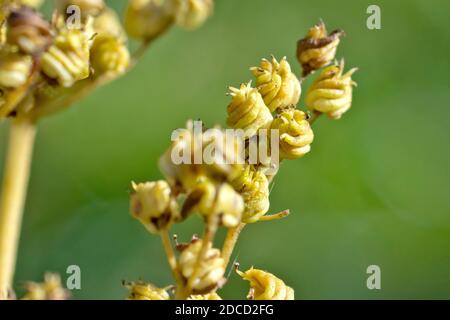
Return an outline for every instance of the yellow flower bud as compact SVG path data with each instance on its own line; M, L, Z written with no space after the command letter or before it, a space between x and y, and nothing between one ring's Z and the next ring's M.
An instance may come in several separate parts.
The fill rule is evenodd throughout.
M250 281L250 290L248 298L252 300L294 300L294 290L290 287L286 285L283 281L272 274L252 267L252 268L245 272L237 271L240 276L245 280Z
M187 298L187 300L222 300L222 298L216 293L215 292L211 293L202 295L192 295Z
M53 79L57 80L60 85L64 87L68 87L72 86L74 82L87 78L89 75L89 48L91 36L85 29L69 29L62 27L55 38L52 46L43 54L41 63L42 71L45 75Z
M352 99L352 87L357 84L350 78L357 68L353 68L343 75L344 65L343 61L338 65L333 65L326 68L321 72L320 76L316 79L308 90L306 96L306 106L311 110L326 113L331 119L338 119L351 107Z
M169 28L173 21L172 15L167 10L165 6L165 1L157 0L129 0L125 15L125 22L124 20L125 29L129 36L136 39L144 41L149 41L157 37Z
M312 72L320 68L329 64L334 59L338 45L340 41L340 37L344 34L342 30L336 30L328 34L324 23L321 21L311 28L308 32L305 38L298 41L297 46L297 58L303 69L303 75L304 77L308 75Z
M260 94L257 89L251 87L251 81L247 84L242 84L239 89L231 87L229 88L230 92L229 95L233 98L227 109L228 116L227 123L230 127L237 129L244 129L246 137L250 137L256 134L259 129L267 127L273 119L270 111L265 104Z
M225 265L224 260L221 256L220 250L212 247L212 243L208 243L207 253L206 251L205 259L200 262L199 271L196 278L192 280L192 286L194 294L204 294L210 292L221 285L224 281ZM185 248L184 248L179 257L179 264L182 275L187 280L193 275L194 269L197 263L197 259L200 253L202 246L202 239L196 239Z
M213 12L213 7L214 5L213 0L169 0L168 2L175 19L176 24L188 30L192 30L200 27Z
M94 70L94 76L98 76L106 73L119 74L123 74L126 70L130 61L130 55L126 45L116 37L109 35L98 35L94 40L94 42L90 52L91 65Z
M182 216L185 217L191 212L196 211L205 216L216 215L220 215L220 221L225 227L229 228L237 226L241 221L242 214L244 210L244 203L242 198L229 184L224 183L217 185L207 180L206 181L199 183L193 191L189 193L182 209Z
M285 57L279 62L273 56L271 62L266 59L262 59L259 67L253 67L250 69L256 78L256 86L267 106L272 112L279 108L297 104L300 98L301 90L300 83L294 73L292 73L290 66Z
M269 182L266 176L260 171L249 165L242 171L241 175L232 182L232 184L235 189L244 199L244 211L242 219L242 222L247 223L253 223L257 221L268 212L270 206L269 195L270 194L269 187Z
M32 61L31 57L12 52L4 50L0 54L0 86L8 88L16 88L24 84L27 80L30 74L32 66Z
M30 282L26 284L26 293L22 300L66 300L70 297L70 293L62 286L61 281L59 275L50 273L46 273L44 277L44 282L40 283Z
M161 229L165 229L179 217L176 208L176 203L171 194L171 190L166 181L160 180L160 181L135 184L136 183L132 183L133 191L130 198L130 213L137 219L152 233L158 233Z
M136 282L132 282L125 285L130 291L127 300L169 300L170 297L166 289L162 288L155 287L154 285L149 283L145 283L141 281Z
M20 7L12 10L7 19L7 42L12 45L16 45L23 53L32 54L39 53L46 50L51 43L52 39L50 25L39 13L32 9L27 7Z
M293 159L301 157L310 151L310 145L315 137L308 121L305 113L292 107L291 107L280 110L271 125L271 130L279 130L279 144L280 156L285 159Z
M57 0L57 8L60 13L65 16L73 13L71 12L67 12L67 8L73 5L80 7L81 18L84 20L91 16L94 17L100 14L105 7L105 4L103 0Z

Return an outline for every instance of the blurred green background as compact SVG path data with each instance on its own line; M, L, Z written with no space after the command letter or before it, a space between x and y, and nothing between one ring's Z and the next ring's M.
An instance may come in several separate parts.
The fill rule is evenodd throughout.
M128 194L131 180L142 181L162 178L157 167L158 156L168 147L172 130L183 126L187 118L201 119L208 125L225 124L227 98L226 87L252 79L248 67L258 64L261 57L286 55L297 74L301 71L295 59L295 45L311 25L323 18L329 29L343 28L347 34L340 46L337 57L345 57L348 67L360 67L354 78L360 85L355 89L353 108L339 122L321 118L315 126L316 137L310 154L299 160L284 163L271 194L271 213L290 208L292 215L281 221L251 225L243 233L235 253L243 268L253 266L271 271L295 289L297 299L450 298L450 196L449 102L450 2L442 0L382 1L218 0L214 16L199 30L188 33L176 27L156 42L135 70L65 112L42 121L39 126L19 253L16 286L27 280L40 280L46 270L64 273L69 264L80 265L82 272L82 290L72 292L77 299L123 299L127 294L120 281L142 279L164 286L171 283L171 276L158 238L149 234L128 214ZM248 285L232 274L222 294L226 298L245 298ZM369 291L366 286L366 268L372 264L381 266L382 290ZM192 234L201 232L200 219L193 217L175 229L181 240L188 240ZM381 6L382 30L368 30L366 9L371 3ZM8 126L0 124L0 163L2 167ZM123 11L126 1L108 1L118 10Z

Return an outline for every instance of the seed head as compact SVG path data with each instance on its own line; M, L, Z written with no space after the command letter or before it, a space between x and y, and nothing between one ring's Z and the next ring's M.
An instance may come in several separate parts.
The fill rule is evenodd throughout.
M170 297L166 289L157 287L152 284L143 282L140 281L136 282L131 282L124 285L129 290L129 294L126 300L169 300Z
M46 273L44 277L44 282L40 283L30 282L25 285L26 293L22 300L67 300L70 296L70 292L62 286L61 281L59 275L50 273Z
M24 55L6 50L2 50L0 53L0 87L12 88L16 88L24 84L27 80L29 76L32 66L32 60L30 56Z
M201 26L205 22L208 17L212 15L214 5L213 0L168 0L167 3L170 11L173 15L175 19L175 23L181 27L188 30L193 30Z

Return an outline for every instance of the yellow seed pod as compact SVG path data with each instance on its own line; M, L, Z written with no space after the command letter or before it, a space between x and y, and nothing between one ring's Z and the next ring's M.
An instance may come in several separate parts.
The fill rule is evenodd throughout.
M177 220L178 216L176 207L176 203L171 194L171 190L167 182L163 180L161 180L154 182L149 182L136 184L132 182L133 191L130 198L130 211L133 217L137 218L151 233L158 233L161 229L165 229L172 223Z
M149 41L157 37L169 28L173 21L173 17L167 10L165 1L159 0L129 0L125 15L125 22L124 20L125 29L129 36L135 39L145 41Z
M110 35L115 37L124 42L126 42L127 38L119 17L116 12L116 11L108 7L106 7L101 13L93 19L93 29L95 33L99 36L104 35Z
M259 67L253 67L250 69L256 78L256 85L266 105L272 112L279 108L297 104L300 98L301 92L300 82L292 71L290 66L285 57L283 57L279 63L273 56L271 62L266 59L262 59Z
M313 83L307 92L305 102L308 109L324 113L329 117L333 119L338 119L351 107L352 99L352 87L357 84L351 79L352 75L358 68L353 68L343 75L344 65L343 61L338 65L333 65L326 68L322 71L320 75Z
M149 283L145 283L141 281L136 282L132 282L125 285L125 287L129 289L129 294L126 300L169 300L170 298L169 294L166 289L157 287Z
M127 46L115 36L102 34L96 37L90 52L91 66L93 68L95 77L108 73L115 75L123 74L129 66L130 56Z
M298 41L297 46L297 58L303 69L303 75L304 77L308 75L312 72L320 68L329 64L334 59L338 45L340 41L340 37L345 33L341 30L336 30L328 34L324 23L321 21L311 28L308 32L305 38Z
M268 212L270 206L269 195L270 194L269 187L269 182L264 173L249 165L242 171L241 175L232 182L232 184L235 189L244 199L244 211L242 219L242 222L247 223L253 223L257 221Z
M105 7L105 4L103 0L57 0L57 9L63 16L67 16L73 14L73 12L67 9L71 6L77 6L80 10L82 20L86 20L90 16L94 17L100 14Z
M31 56L23 55L5 50L0 52L0 86L8 88L16 88L24 84L27 80L30 74L32 66L32 61Z
M69 291L65 289L62 285L59 275L50 273L46 273L44 277L44 282L40 283L30 282L26 284L26 292L22 300L64 300L69 299L70 295Z
M23 52L27 54L35 54L46 50L51 43L52 40L50 24L36 11L28 7L20 7L12 9L7 19L7 26L6 41L11 45L16 46Z
M310 144L313 143L314 135L305 113L292 107L279 110L279 114L275 118L271 125L271 130L278 130L279 136L279 145L280 155L282 159L295 159L303 156L311 150Z
M188 195L182 209L182 216L184 217L195 210L206 217L213 215L220 215L220 220L222 225L228 228L235 227L241 222L242 214L244 210L244 203L242 198L229 184L224 183L217 185L207 179L197 185L197 187L191 192Z
M175 19L176 24L183 28L188 30L192 30L198 28L205 22L208 17L212 15L214 5L213 0L168 0L169 11L171 11Z
M44 0L19 0L18 3L20 3L20 4L34 8L37 8L41 6Z
M245 280L250 281L250 290L248 298L252 300L294 300L294 290L290 287L286 285L283 281L272 274L263 270L255 269L253 267L245 272L237 270L238 274Z
M202 295L192 295L187 298L187 300L222 300L222 298L216 293L215 292L211 293Z
M192 286L194 294L205 294L210 292L221 285L224 281L225 265L224 259L221 256L220 250L212 247L212 243L208 243L207 251L204 259L200 263L197 275L195 279L191 279ZM193 276L194 270L197 263L197 259L202 247L202 239L196 239L185 248L184 248L179 257L179 267L184 278L188 281L191 276Z
M56 36L52 45L43 55L41 63L42 71L45 75L53 79L57 80L60 85L64 87L68 87L72 86L74 82L87 78L89 75L89 63L90 59L89 52L90 43L92 35L85 29L69 29L63 26Z
M227 125L235 129L243 129L245 132L245 137L250 137L256 134L259 129L267 127L273 119L272 115L265 104L261 95L257 89L251 87L251 82L241 85L239 89L231 87L229 89L230 91L229 95L233 98L227 109L228 116L227 121Z

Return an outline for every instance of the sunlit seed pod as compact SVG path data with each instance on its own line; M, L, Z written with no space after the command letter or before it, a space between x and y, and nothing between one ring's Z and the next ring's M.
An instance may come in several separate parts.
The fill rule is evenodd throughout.
M212 247L212 243L208 243L207 251L204 259L200 263L197 275L195 279L191 279L192 286L194 294L205 294L210 292L221 285L224 281L225 265L224 259L221 256L220 250ZM179 257L179 267L184 278L188 281L194 272L198 257L202 248L202 240L198 239L187 246L181 253Z
M297 58L303 69L303 76L306 76L318 69L329 64L335 57L336 52L341 36L345 33L341 30L336 30L328 34L324 23L321 21L311 28L307 33L306 37L298 41L297 46Z
M136 184L132 183L133 191L130 197L130 211L133 217L137 218L151 233L157 233L161 230L169 227L171 223L172 223L178 219L178 212L174 198L172 197L171 190L167 182L163 180L161 180L154 182L149 182Z
M32 67L32 60L30 56L24 55L17 53L5 50L0 53L0 86L8 88L16 88L26 83L31 71Z
M256 86L267 106L272 112L279 108L297 104L300 98L301 92L300 82L292 71L290 66L285 57L283 57L279 63L273 56L271 61L262 58L260 65L257 67L253 67L250 69L256 78Z
M90 52L91 66L94 71L94 77L100 76L106 73L116 75L123 74L128 68L130 61L130 55L127 46L117 38L111 35L98 35L94 40L94 42Z
M192 295L187 298L187 300L222 300L222 298L216 293L215 292L211 293L202 295Z
M119 17L115 10L108 7L106 7L100 14L93 19L93 30L97 36L106 35L114 36L119 40L126 43L127 38Z
M89 17L95 17L100 14L105 7L105 4L103 0L57 0L57 8L60 13L64 16L69 16L75 14L71 6L75 6L79 8L79 11L81 15L81 19L84 21Z
M87 78L90 74L89 65L90 58L89 51L92 35L87 29L79 29L62 27L54 39L53 43L43 55L41 63L42 72L48 77L56 80L62 87L70 87L77 81Z
M242 197L244 200L244 211L242 219L242 222L247 223L255 223L268 212L270 206L269 195L270 194L269 187L269 182L265 174L261 171L256 169L252 166L248 165L242 172L240 176L233 181L232 185L235 189Z
M271 124L271 130L278 130L279 138L279 145L280 155L282 159L295 159L303 156L310 151L311 147L310 145L313 141L314 135L305 113L292 107L288 107L279 111L273 122Z
M243 129L245 132L245 137L250 137L256 134L259 129L267 127L273 119L271 112L265 104L261 95L257 89L251 87L251 82L241 85L239 89L231 87L228 89L230 90L229 95L233 98L227 109L228 116L227 121L227 125L235 129Z
M16 1L20 4L34 8L37 8L41 6L44 1L45 0L18 0L20 1Z
M214 5L213 0L168 0L167 3L168 10L172 13L175 19L175 23L179 26L185 29L190 30L196 29L202 25L206 21L208 17L212 15Z
M197 212L206 217L217 215L220 217L220 221L222 225L228 228L235 227L241 222L242 214L244 210L244 203L242 197L227 183L216 184L206 179L204 182L199 183L195 189L188 194L181 212L182 216L186 216L192 212Z
M21 7L17 8L14 8L10 13L7 19L7 27L6 40L8 44L16 46L24 53L29 54L33 54L40 53L46 50L52 41L51 28L50 24L36 11L28 7Z
M157 287L152 284L139 281L137 282L133 282L125 284L125 287L129 290L129 294L126 300L169 300L170 298L169 294L166 289Z
M159 0L129 0L125 15L124 27L127 33L132 38L143 41L149 41L155 38L167 30L172 25L173 19L172 15L167 10L165 1Z
M327 114L327 116L333 119L339 119L351 107L352 99L352 87L357 84L352 79L353 74L358 68L353 68L343 75L344 65L343 60L341 63L330 66L324 69L308 90L306 96L305 102L308 109Z
M237 270L238 274L245 280L250 281L250 289L249 293L248 298L252 300L294 300L294 290L290 287L286 285L283 281L272 274L263 270L255 269L253 267L245 272Z
M59 275L51 273L46 273L44 277L44 282L40 283L30 282L25 285L26 292L22 300L66 300L70 298L70 292L66 289L63 286Z

